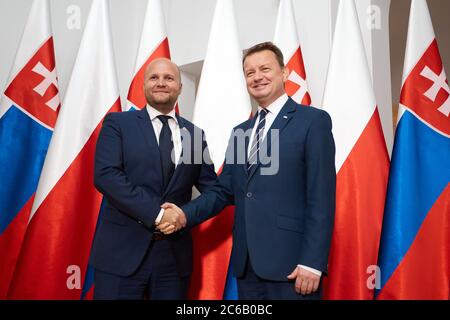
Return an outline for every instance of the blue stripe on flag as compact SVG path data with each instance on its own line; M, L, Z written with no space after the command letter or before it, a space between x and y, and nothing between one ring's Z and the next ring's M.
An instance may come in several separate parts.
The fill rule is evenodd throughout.
M85 280L82 291L81 300L84 300L86 295L90 290L94 284L94 269L92 266L88 265L86 273Z
M450 139L443 136L430 128L415 117L407 110L403 115L397 128L391 166L380 247L379 264L381 272L381 288L385 285L409 249L430 209L443 191L450 180Z
M223 299L226 300L238 300L237 279L232 275L231 264L228 269L227 277L226 282Z
M94 268L90 265L88 265L84 282L81 296L81 300L84 300L86 295L91 289L94 284ZM102 200L98 218L97 222L96 229L97 230L100 219L103 214L106 205L105 204L104 198L102 198Z
M0 120L0 177L1 181L0 186L0 234L2 234L7 227L30 198L36 190L40 174L51 137L52 131L39 124L13 105L4 115Z

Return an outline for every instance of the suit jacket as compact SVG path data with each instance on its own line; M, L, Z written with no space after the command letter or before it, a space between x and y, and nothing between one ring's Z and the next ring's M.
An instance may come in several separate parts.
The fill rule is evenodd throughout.
M146 109L134 112L113 113L106 116L97 143L95 158L95 186L104 195L103 208L94 240L89 264L100 270L123 276L131 275L139 266L148 250L154 230L154 223L164 202L171 202L180 206L191 200L192 189L194 185L202 192L215 183L216 176L213 165L202 161L198 164L193 163L194 155L208 148L203 138L200 143L194 139L182 139L182 158L191 160L178 164L171 180L164 191L159 148L152 124ZM181 276L190 275L192 268L192 240L189 232L185 230L169 236L173 248L178 271ZM192 137L203 137L203 132L184 118L176 116L181 130L187 130Z
M336 178L335 165L335 148L331 130L331 119L326 112L312 107L302 107L289 98L273 122L271 129L278 129L279 139L272 141L275 133L270 129L266 137L268 154L273 156L274 166L279 165L276 174L260 174L270 165L258 163L248 172L246 163L238 158L248 154L248 134L245 143L240 142L237 133L242 131L250 132L255 124L255 117L234 128L227 151L226 163L214 187L192 202L182 207L187 217L188 226L191 227L211 217L228 205L235 204L235 210L231 264L234 276L238 277L243 275L248 255L257 275L267 280L287 281L287 276L300 264L326 272L334 218Z

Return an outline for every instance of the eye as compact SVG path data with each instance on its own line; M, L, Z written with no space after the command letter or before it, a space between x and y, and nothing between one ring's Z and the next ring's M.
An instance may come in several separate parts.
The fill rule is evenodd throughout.
M254 73L254 71L250 71L246 73L246 77L251 77Z

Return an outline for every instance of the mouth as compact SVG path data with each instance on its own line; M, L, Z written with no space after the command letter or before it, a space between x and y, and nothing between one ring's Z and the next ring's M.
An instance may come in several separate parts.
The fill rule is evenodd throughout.
M254 89L257 90L263 89L268 86L268 83L260 83L262 84L257 84L251 87Z
M166 94L170 93L167 91L163 91L159 90L157 91L153 91L154 94L159 94L157 93L162 94Z

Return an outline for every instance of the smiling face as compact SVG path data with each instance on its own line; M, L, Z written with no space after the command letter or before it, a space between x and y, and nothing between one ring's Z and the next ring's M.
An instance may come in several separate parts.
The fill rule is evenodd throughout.
M152 107L165 114L169 113L174 107L182 88L179 71L176 65L169 60L164 58L153 60L147 67L144 77L144 89L146 100Z
M285 93L284 84L288 76L288 71L286 67L281 67L276 58L276 54L269 50L265 50L253 53L245 58L243 65L244 73L249 94L256 100L261 107L267 107L278 98Z

